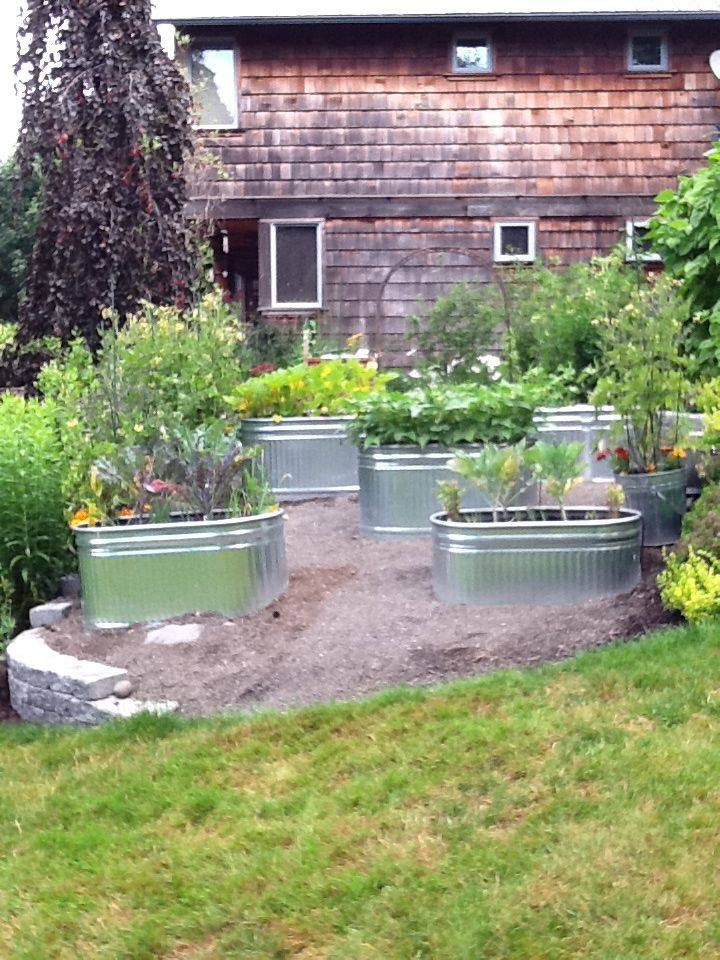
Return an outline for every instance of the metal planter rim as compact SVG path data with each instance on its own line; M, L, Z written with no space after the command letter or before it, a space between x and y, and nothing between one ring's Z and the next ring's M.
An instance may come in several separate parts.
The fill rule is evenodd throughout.
M240 523L249 523L278 516L285 516L284 511L282 509L244 517L224 517L219 519L203 520L172 520L168 522L154 523L133 523L113 525L79 526L72 529L76 535L100 535L109 536L125 534L129 531L136 530L161 533L168 530L179 531L184 528L188 533L199 532L210 527L214 529L221 529L225 526L235 526Z
M459 531L479 529L508 530L547 530L553 526L563 529L571 527L591 528L621 524L632 524L643 515L638 511L627 508L621 508L619 517L604 516L593 519L577 519L571 516L566 520L559 519L545 520L481 521L452 521L445 519L446 513L441 511L432 515L430 519L433 524L439 527L454 529ZM608 513L608 507L586 506L573 506L565 509L569 512ZM492 512L488 509L472 510L460 510L461 514L474 515ZM507 513L527 513L528 507L509 507Z
M323 415L317 414L298 416L283 416L278 414L260 417L242 417L242 422L266 424L297 423L312 421L324 422L334 420L348 422L356 419L355 415L339 414L333 414Z

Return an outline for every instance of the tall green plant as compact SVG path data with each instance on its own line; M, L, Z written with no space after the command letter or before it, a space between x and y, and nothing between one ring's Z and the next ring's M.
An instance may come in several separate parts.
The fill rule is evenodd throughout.
M50 405L5 394L0 401L0 563L0 590L11 597L12 614L21 622L33 603L50 598L56 589L59 578L72 564L63 492L63 483L66 467L66 453L56 432L54 411Z
M490 503L494 522L498 521L501 516L524 489L521 479L521 475L527 453L524 440L512 446L499 446L487 443L478 453L459 453L448 465L451 470L466 479L481 492L486 495Z
M698 314L697 322L687 329L691 342L689 351L697 369L704 373L720 371L720 245L717 240L720 227L720 143L716 143L708 154L706 164L690 176L680 176L676 190L666 190L657 197L658 210L651 223L648 236L654 250L662 256L666 271L680 281L682 293L689 305L691 313Z
M682 351L685 325L688 319L688 306L678 294L678 283L667 276L661 276L652 282L637 289L630 302L615 315L603 318L598 324L602 346L601 365L602 375L592 396L595 403L613 405L622 418L624 444L628 453L627 472L637 473L661 469L677 444L681 421L679 415L690 387L687 375L688 362ZM667 428L669 418L672 424L670 435Z

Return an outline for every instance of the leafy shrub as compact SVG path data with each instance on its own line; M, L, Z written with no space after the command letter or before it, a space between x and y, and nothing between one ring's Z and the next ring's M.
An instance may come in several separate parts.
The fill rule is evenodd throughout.
M381 445L405 444L423 447L433 443L447 448L466 443L516 442L531 432L533 414L538 407L551 403L557 398L558 386L554 380L543 382L534 379L517 383L498 382L490 385L476 384L441 384L434 386L422 386L406 392L391 391L371 394L352 405L357 417L350 429L355 439L366 448Z
M425 316L412 315L408 318L406 337L415 344L420 355L418 367L427 374L434 374L459 382L476 379L487 379L487 368L477 359L497 342L496 330L499 322L497 303L491 295L492 291L461 283L456 285L444 296L439 298Z
M52 597L60 577L72 564L62 487L66 468L65 452L55 430L55 413L51 407L36 400L26 400L6 393L0 400L0 577L0 620L6 623L10 616L22 623L31 604Z
M293 367L268 373L239 385L227 399L232 409L244 417L294 417L312 415L335 415L348 413L353 400L374 392L381 395L392 374L383 374L354 360L342 361L331 360L311 365L302 363Z
M678 295L677 283L667 276L662 276L636 290L631 299L616 315L603 318L598 325L601 337L601 376L591 398L598 405L611 403L622 418L622 447L626 452L626 473L640 473L677 466L678 457L685 456L679 444L682 421L680 414L690 389L687 373L688 362L682 353L685 324L688 318L687 306ZM668 422L667 411L675 415Z
M658 583L663 604L667 609L677 611L691 623L698 623L720 615L720 561L716 556L701 550L696 551L691 546L685 559L675 554L668 555L666 568L658 577Z
M664 191L657 197L658 209L652 221L648 235L652 246L662 257L666 271L681 282L682 293L689 305L691 312L697 315L696 322L688 328L688 352L694 359L697 368L705 374L720 370L720 247L717 242L718 224L718 205L720 201L720 144L716 143L707 155L707 163L690 176L680 176L677 189Z
M69 499L75 497L94 460L121 446L147 446L154 439L172 436L180 429L222 421L226 415L225 396L244 375L242 360L244 327L217 291L208 296L186 314L173 307L145 304L138 314L104 332L96 362L83 340L75 340L41 371L37 383L41 394L54 401L58 427L65 446L73 455L67 486Z
M704 487L699 498L688 512L683 519L682 538L677 550L682 557L686 557L690 549L702 552L710 553L720 558L720 483L711 483Z
M520 371L538 367L553 375L571 370L575 385L582 396L587 396L595 386L602 343L598 322L603 317L614 317L629 302L642 281L636 268L626 263L619 252L610 256L573 264L562 268L537 265L522 278L521 296L512 297L515 306L511 320L511 339L509 348ZM516 283L510 274L507 282Z

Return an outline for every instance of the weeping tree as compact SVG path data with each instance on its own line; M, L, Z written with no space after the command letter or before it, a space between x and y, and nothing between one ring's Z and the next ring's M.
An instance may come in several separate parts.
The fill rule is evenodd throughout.
M36 237L28 268L25 297L21 312L21 336L26 342L50 335L65 341L78 332L93 346L108 309L121 317L135 310L141 300L182 306L191 300L200 259L193 229L182 214L187 195L184 167L192 152L191 97L187 83L164 51L151 18L151 0L25 0L24 18L19 32L17 73L23 88L23 113L17 158L23 177L36 176L41 184Z

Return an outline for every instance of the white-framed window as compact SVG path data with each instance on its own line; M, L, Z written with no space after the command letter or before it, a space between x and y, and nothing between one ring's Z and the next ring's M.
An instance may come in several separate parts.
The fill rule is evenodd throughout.
M493 248L493 258L495 263L534 262L537 254L536 225L535 221L504 221L494 223Z
M454 34L451 50L451 65L453 73L464 74L487 74L492 72L494 68L494 52L492 42L489 36L472 31L461 31Z
M667 36L661 32L635 32L629 37L627 52L627 67L630 72L663 72L668 70L669 62L669 52Z
M650 221L645 217L644 219L627 219L626 224L626 260L630 262L661 262L661 256L650 248L647 238L647 233Z
M196 126L200 129L233 129L238 126L239 118L237 63L237 49L231 42L217 41L192 41L184 58L187 65L187 75L197 113Z
M302 309L322 307L323 222L316 220L285 220L270 222L270 308Z

